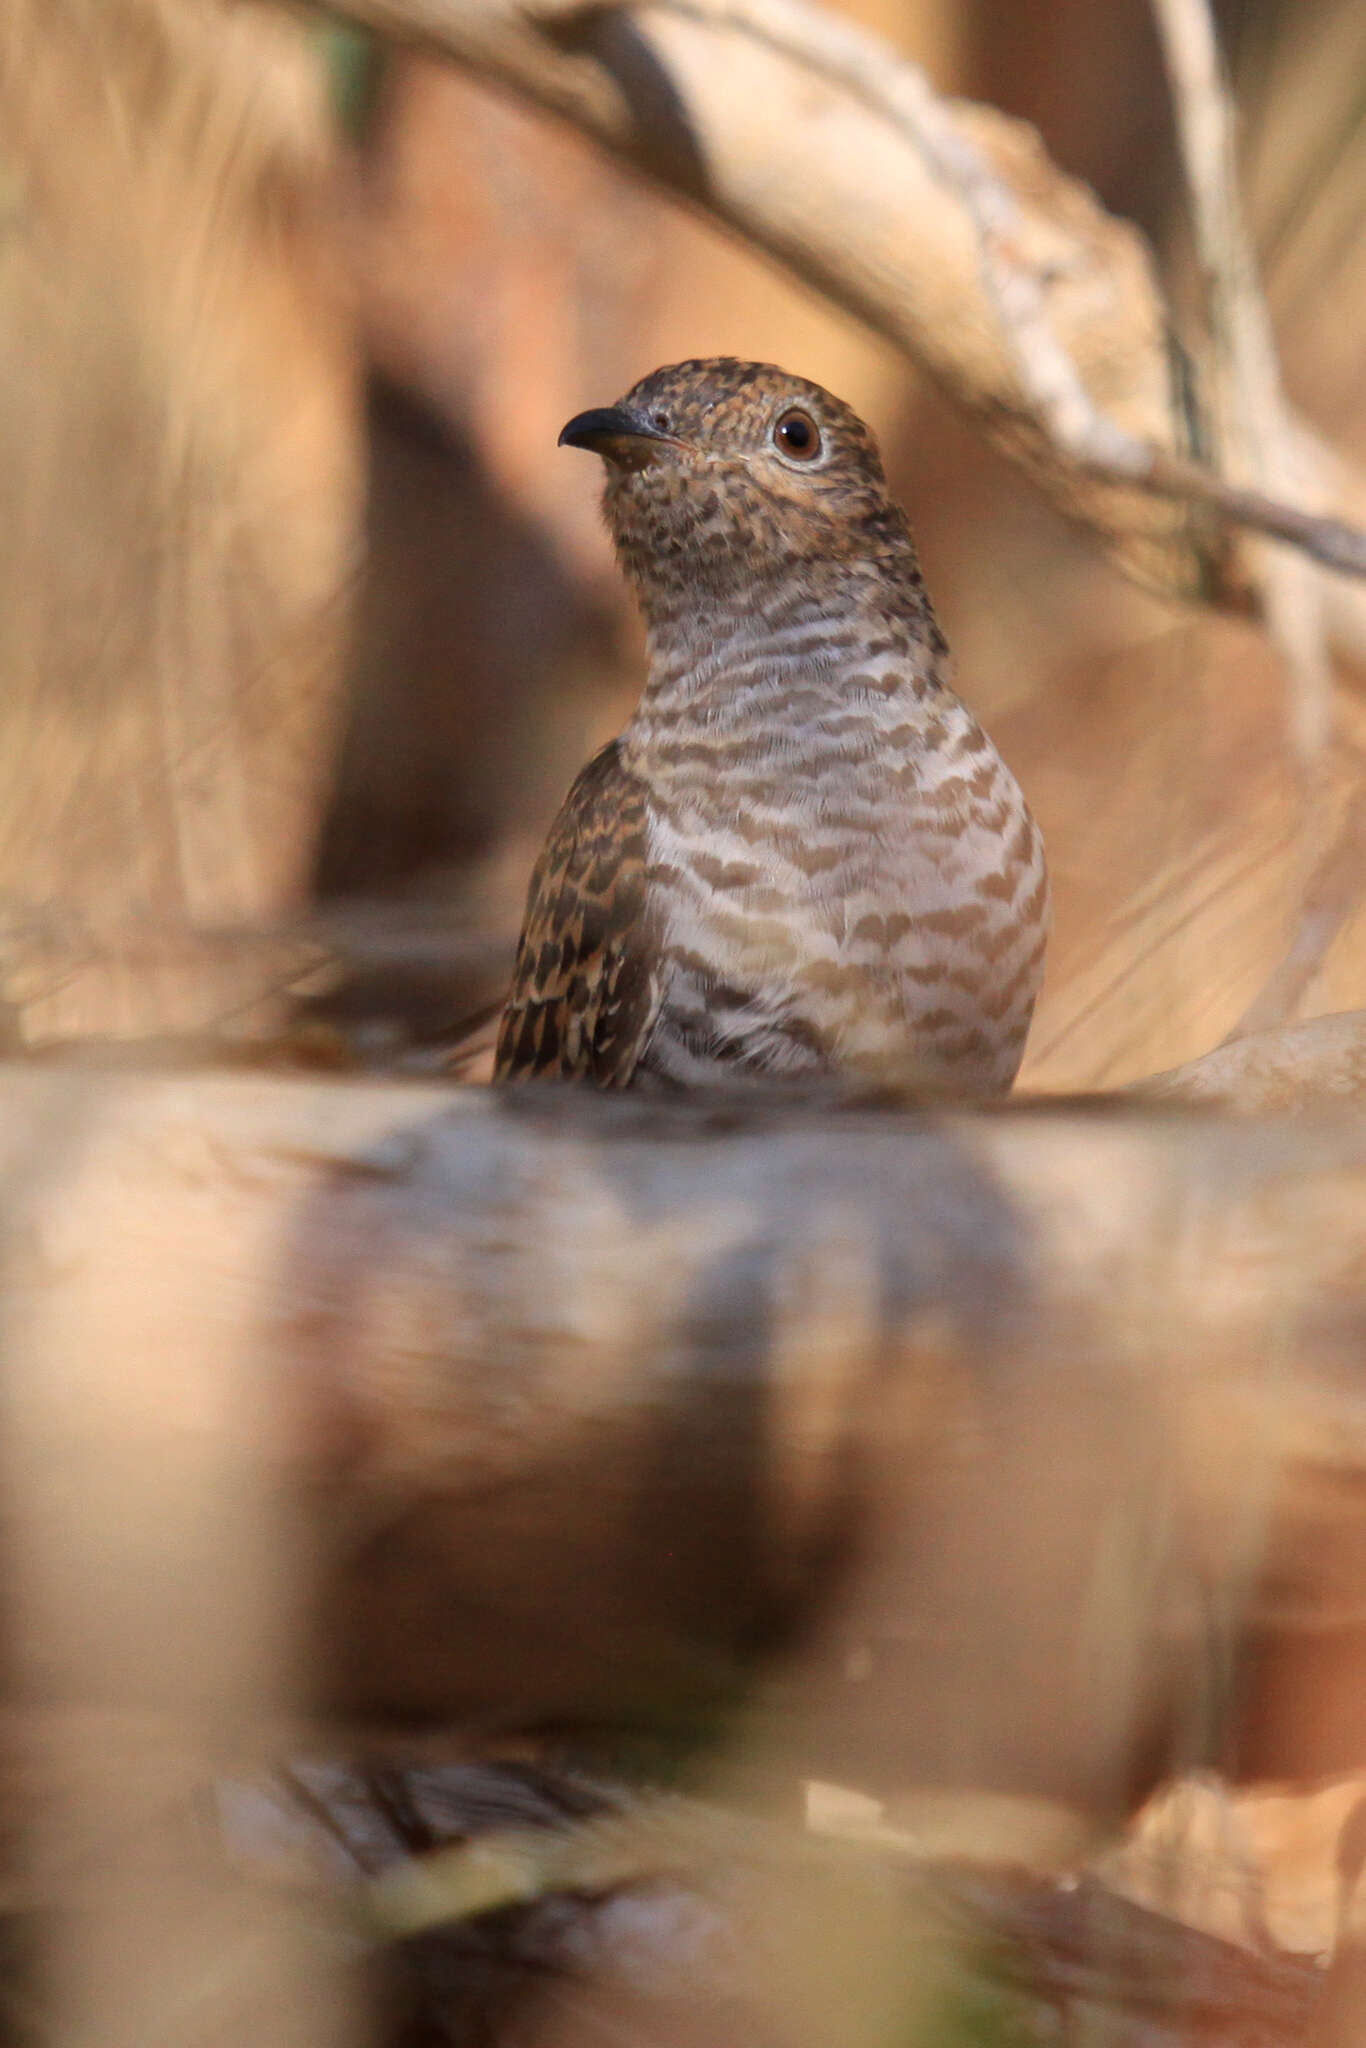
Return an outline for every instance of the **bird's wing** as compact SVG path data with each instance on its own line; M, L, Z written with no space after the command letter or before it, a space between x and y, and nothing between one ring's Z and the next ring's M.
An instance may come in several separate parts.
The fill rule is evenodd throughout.
M645 897L646 793L644 784L624 767L617 742L612 741L581 771L559 812L533 872L511 990L499 1032L494 1077L498 1081L547 1076L582 1078L606 1087L629 1083L660 1004L659 956L651 938Z

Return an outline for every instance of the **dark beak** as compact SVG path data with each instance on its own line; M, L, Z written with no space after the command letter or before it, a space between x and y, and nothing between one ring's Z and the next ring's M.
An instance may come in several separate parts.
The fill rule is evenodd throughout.
M585 411L571 419L560 432L557 445L584 448L624 467L642 468L655 457L661 444L677 446L676 438L651 424L647 419L618 406Z

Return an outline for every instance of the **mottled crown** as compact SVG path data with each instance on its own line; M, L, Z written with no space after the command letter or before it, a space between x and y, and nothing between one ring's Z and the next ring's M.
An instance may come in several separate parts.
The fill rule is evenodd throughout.
M581 418L596 423L596 431L566 429L567 437L602 453L608 468L603 508L624 568L637 586L648 617L684 597L743 600L773 577L827 582L838 574L868 581L918 609L924 606L923 587L904 514L889 496L877 445L869 429L847 405L820 386L770 365L714 357L662 367L641 380L613 408Z
M886 487L879 451L874 436L850 407L819 385L772 365L709 357L659 368L638 382L620 404L673 434L701 459L710 463L757 462L775 485L795 469L809 479L872 489L885 496ZM804 409L821 431L820 453L770 468L770 458L778 455L771 431L789 409Z

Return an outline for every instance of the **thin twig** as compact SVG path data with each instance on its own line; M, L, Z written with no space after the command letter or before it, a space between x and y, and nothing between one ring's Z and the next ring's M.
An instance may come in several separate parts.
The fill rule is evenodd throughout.
M1151 0L1168 73L1189 194L1196 246L1203 274L1223 467L1235 478L1275 496L1296 494L1303 482L1283 398L1273 332L1238 198L1233 113L1208 0ZM1311 761L1322 752L1331 721L1332 674L1325 643L1323 595L1315 571L1299 558L1263 549L1253 563L1269 631L1285 662L1291 686L1290 726L1301 760Z
M1329 847L1316 864L1305 885L1292 939L1282 958L1223 1044L1287 1024L1341 931L1360 908L1366 891L1366 792L1351 797Z
M1199 463L1171 454L1154 445L1136 441L1142 465L1131 469L1124 464L1082 459L1083 465L1097 475L1163 496L1206 505L1229 521L1287 542L1320 564L1353 576L1366 577L1366 531L1331 515L1312 513L1259 490L1231 483Z

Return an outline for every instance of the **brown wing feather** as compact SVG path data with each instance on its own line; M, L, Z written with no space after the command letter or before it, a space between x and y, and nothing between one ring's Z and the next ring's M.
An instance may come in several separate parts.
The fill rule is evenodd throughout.
M510 996L500 1025L494 1079L501 1081L541 1076L577 1077L605 1086L624 1086L630 1081L658 1005L657 957L648 928L644 869L646 828L644 785L624 768L614 740L581 771L555 820L532 875Z

